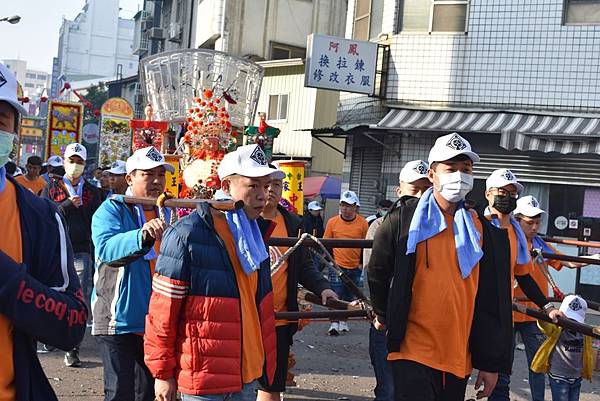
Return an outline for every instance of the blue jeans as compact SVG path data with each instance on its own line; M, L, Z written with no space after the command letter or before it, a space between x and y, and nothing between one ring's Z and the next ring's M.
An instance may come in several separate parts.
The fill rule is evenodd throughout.
M255 401L257 396L256 393L256 381L251 382L243 385L241 392L233 393L220 394L210 395L194 395L182 394L182 400L185 401Z
M136 334L96 336L104 368L104 401L154 401L154 379L144 362L143 337Z
M333 269L334 268L330 268L328 276L331 288L338 296L340 300L346 301L350 302L356 299L356 298L344 284ZM348 269L340 267L349 278L359 287L361 286L361 281L362 269L358 268L352 269Z
M74 253L74 266L80 282L85 302L88 307L90 306L90 300L93 276L93 271L91 255L88 253L80 253Z
M562 380L558 380L551 377L549 377L549 382L551 390L552 396L552 401L579 401L580 390L581 386L581 378L578 379L572 384Z
M525 347L526 357L529 368L537 351L543 342L545 338L537 326L536 322L523 322L514 324L513 339L513 360L514 358L515 336L518 331L520 333ZM529 383L533 401L544 401L545 381L544 374L536 373L529 369ZM498 377L498 382L492 394L489 398L490 401L509 401L510 379L510 375L500 373Z
M369 353L372 366L375 374L376 384L374 391L375 397L374 401L394 401L394 385L391 365L387 359L388 352L386 342L385 331L376 330L374 326L371 324L369 334Z

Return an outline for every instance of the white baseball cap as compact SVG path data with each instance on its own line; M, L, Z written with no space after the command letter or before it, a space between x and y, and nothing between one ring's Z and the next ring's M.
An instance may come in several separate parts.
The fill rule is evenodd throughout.
M559 310L564 313L567 318L572 319L580 323L584 323L587 309L587 302L583 298L578 295L567 295L563 300L560 306Z
M17 110L19 114L24 115L28 115L27 111L23 105L18 101L18 84L16 79L12 72L7 68L4 64L0 63L0 101L4 101L8 103L12 106Z
M56 155L49 157L46 164L51 166L54 167L59 167L64 165L63 160L60 156Z
M530 195L522 197L517 200L517 206L513 213L515 214L519 214L523 215L527 217L534 217L547 212L542 209L541 210L538 200L533 196Z
M311 201L308 205L308 210L314 211L318 211L323 210L323 209L319 203L318 201Z
M162 153L152 146L136 150L126 161L126 173L129 174L135 170L149 170L162 165L168 172L174 173L175 169L172 165L166 162Z
M472 151L470 143L457 133L452 133L447 135L437 138L433 147L431 148L428 159L429 165L435 162L442 162L463 154L469 157L474 163L481 161L478 155Z
M350 204L352 204L360 207L360 204L359 199L356 193L352 191L347 191L343 192L340 199L340 203L343 202Z
M504 169L498 169L493 171L491 175L486 179L486 190L489 190L491 188L501 188L508 185L514 185L520 194L524 188L522 184L518 183L517 178L511 170L502 168Z
M268 166L266 155L260 146L255 144L238 147L235 151L226 154L222 160L218 168L218 175L221 180L231 175L237 174L242 176L254 178L272 175L272 179L282 179L286 176L282 171Z
M66 159L72 156L77 156L81 157L84 161L87 159L87 152L86 147L78 143L72 143L67 146L64 153L64 158Z
M111 164L110 170L106 170L111 174L118 175L122 175L127 173L126 166L126 162L121 160L117 160Z
M415 160L409 162L405 164L400 173L399 178L399 182L412 183L420 179L428 178L427 173L429 168L429 164L425 161L421 160Z

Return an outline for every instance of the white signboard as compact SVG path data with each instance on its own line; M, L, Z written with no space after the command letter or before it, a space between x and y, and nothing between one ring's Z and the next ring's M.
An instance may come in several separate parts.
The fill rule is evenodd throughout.
M342 91L361 93L372 95L375 90L375 76L377 61L377 43L352 40L330 36L311 34L308 38L305 77L305 86Z

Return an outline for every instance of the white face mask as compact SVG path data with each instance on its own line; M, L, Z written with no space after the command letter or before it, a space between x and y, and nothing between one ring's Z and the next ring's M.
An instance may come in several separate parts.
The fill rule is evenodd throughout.
M435 188L445 200L453 203L457 203L464 199L467 194L473 189L473 182L474 180L472 175L457 171L457 172L442 174L438 174L439 184L439 188Z
M83 174L85 166L83 165L78 164L74 163L65 163L64 165L65 173L71 177L76 178L78 178Z
M13 149L13 145L15 137L15 134L10 132L0 130L0 168L4 166L9 160L9 156Z

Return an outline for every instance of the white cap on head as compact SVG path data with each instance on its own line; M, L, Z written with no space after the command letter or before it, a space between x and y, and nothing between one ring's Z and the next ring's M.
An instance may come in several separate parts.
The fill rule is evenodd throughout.
M27 111L23 105L18 101L18 84L16 79L14 75L4 64L0 63L0 101L4 101L8 103L15 108L20 115L27 115Z
M420 179L428 178L427 173L429 168L429 164L422 160L415 160L409 162L405 164L400 173L399 178L399 182L412 183Z
M504 169L498 169L493 171L491 175L486 179L486 190L493 188L500 188L504 187L508 185L514 185L519 193L523 192L524 186L517 181L517 177L510 170L502 168Z
M584 323L587 309L587 302L583 298L578 295L567 295L563 300L559 309L567 318L572 319L580 323Z
M318 201L311 201L308 205L308 210L313 211L318 211L323 210L323 209L319 203Z
M268 166L266 155L259 145L253 144L239 147L234 151L226 154L222 160L218 168L218 173L219 179L223 180L224 178L235 174L252 178L263 177L273 175L272 178L278 179L282 179L286 176L281 170L275 169Z
M522 215L528 217L534 217L547 212L542 209L541 210L538 200L533 196L530 195L519 198L517 201L517 206L513 213Z
M126 173L129 174L135 170L149 170L161 166L167 171L174 173L175 169L172 165L166 162L164 156L157 149L152 146L148 147L142 148L135 151L126 161Z
M355 205L360 207L360 202L358 197L356 193L352 191L347 191L343 192L340 199L340 203L344 202L350 204Z
M111 174L118 175L122 175L127 173L126 166L126 162L121 160L117 160L111 164L110 170L106 170Z
M428 159L429 165L435 162L442 162L453 158L460 155L467 155L474 163L481 161L478 155L472 151L470 143L457 133L452 133L447 135L437 138L433 147L431 148Z
M54 167L59 167L64 165L63 160L60 156L56 155L49 157L46 164L51 166Z
M64 153L64 158L66 159L72 156L77 156L81 157L84 161L87 159L87 152L86 148L82 145L78 143L72 143L67 146Z

